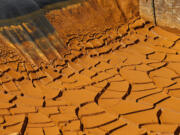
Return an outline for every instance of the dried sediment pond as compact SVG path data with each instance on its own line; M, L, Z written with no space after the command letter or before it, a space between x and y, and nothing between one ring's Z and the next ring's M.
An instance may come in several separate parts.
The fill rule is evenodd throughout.
M142 19L138 15L138 2L129 0L125 1L119 0L113 0L109 1L101 0L91 0L81 4L62 9L56 9L45 14L46 18L40 18L40 21L30 23L29 28L26 34L34 37L32 41L20 40L23 30L15 34L19 42L14 42L4 38L7 36L0 35L0 135L22 134L27 135L155 135L157 134L168 135L172 134L179 135L180 111L179 105L180 101L180 69L180 37L172 33L170 33ZM40 28L39 33L46 33L45 25L54 28L58 34L54 36L44 34L43 36L36 32L32 34L33 28ZM49 49L55 52L45 52L43 46L48 44L47 48L53 45L59 47L64 42L58 43L59 39L64 40L65 48L63 51L58 49ZM11 32L21 30L19 25L8 27L2 26ZM32 51L30 47L30 42L39 49L43 53ZM40 27L39 23L44 24L48 19L49 23ZM33 53L38 56L33 59ZM56 55L60 56L53 60ZM23 48L16 48L21 45ZM25 52L21 51L25 48Z

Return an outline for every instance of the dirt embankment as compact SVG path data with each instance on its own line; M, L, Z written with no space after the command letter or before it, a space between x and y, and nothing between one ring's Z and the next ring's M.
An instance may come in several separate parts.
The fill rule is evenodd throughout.
M107 29L108 27L112 27L112 25L117 25L122 24L126 22L130 19L134 17L139 15L139 0L90 0L77 5L71 6L67 8L55 10L53 10L46 14L46 16L50 22L52 24L63 39L67 39L67 37L75 33L80 33L78 34L92 32L94 33L99 31L103 29Z

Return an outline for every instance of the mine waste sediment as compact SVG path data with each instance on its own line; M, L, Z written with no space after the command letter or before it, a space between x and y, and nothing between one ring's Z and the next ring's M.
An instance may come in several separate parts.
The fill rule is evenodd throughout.
M87 0L74 4L75 0L64 1L48 0L40 0L28 1L33 8L24 6L29 10L23 11L23 7L18 7L18 1L22 4L26 0L14 0L15 4L11 5L10 0L3 0L4 3L0 6L8 4L7 10L6 19L1 18L0 23L0 135L180 135L180 70L180 36L165 30L151 22L142 18L139 14L139 0ZM8 10L13 6L13 10Z

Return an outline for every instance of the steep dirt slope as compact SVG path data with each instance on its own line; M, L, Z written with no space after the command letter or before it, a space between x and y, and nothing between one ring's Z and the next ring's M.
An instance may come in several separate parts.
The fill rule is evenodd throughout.
M53 10L46 14L47 19L48 19L55 28L60 35L60 37L66 38L74 34L83 34L83 35L89 32L91 32L95 33L109 28L113 26L113 25L117 26L126 22L139 14L138 5L138 0L125 0L127 1L119 0L88 0L87 2L83 2L83 3L72 6L70 6L61 10Z

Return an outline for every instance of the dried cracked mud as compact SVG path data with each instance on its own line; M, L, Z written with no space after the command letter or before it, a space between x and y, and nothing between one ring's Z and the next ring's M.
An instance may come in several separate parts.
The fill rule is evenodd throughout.
M88 34L80 36L74 34L68 43L69 52L63 56L63 60L59 62L55 61L49 65L42 65L38 68L29 64L24 61L23 57L11 48L7 48L7 46L1 46L0 57L1 61L0 66L0 85L1 89L0 94L0 134L8 134L18 132L29 135L118 135L141 135L172 134L179 135L180 129L179 125L180 119L180 107L178 106L180 102L180 73L179 69L180 65L180 37L165 31L158 27L153 26L150 22L139 18L129 21L129 23L116 28L111 28L101 33Z
M18 134L23 135L174 135L180 135L180 36L168 32L156 26L149 22L138 17L128 21L128 23L115 27L111 27L99 33L78 34L74 34L67 38L68 51L63 55L61 60L56 60L49 64L42 64L38 67L26 62L25 58L12 47L4 44L0 44L0 135L14 135Z

